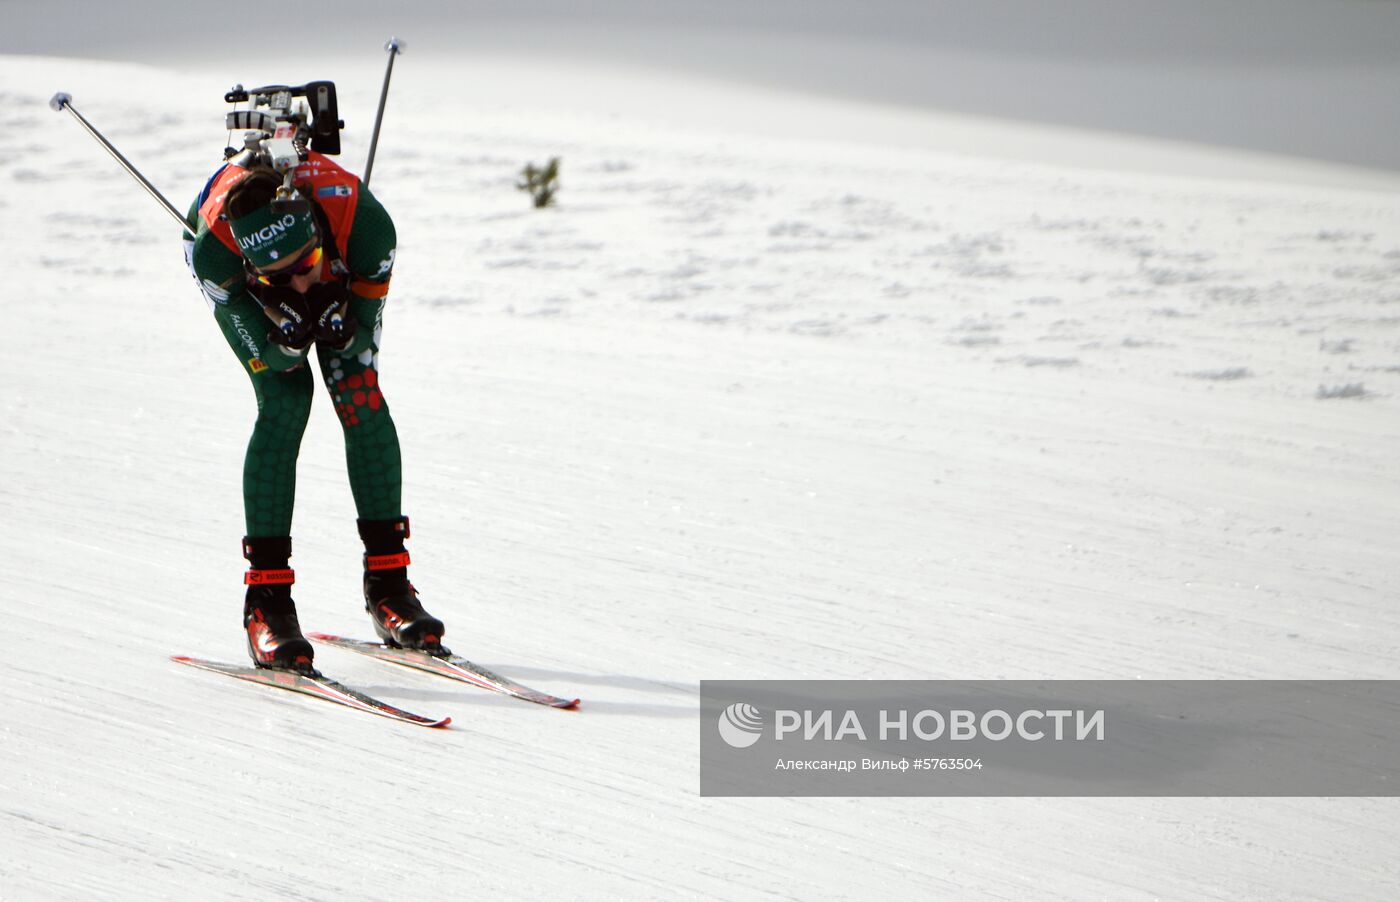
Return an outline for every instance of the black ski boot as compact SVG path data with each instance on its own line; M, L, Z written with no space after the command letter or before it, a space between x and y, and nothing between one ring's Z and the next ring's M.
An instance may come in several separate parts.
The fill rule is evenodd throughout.
M243 622L247 635L249 653L256 667L313 672L313 647L301 632L290 588L294 581L294 572L288 567L292 541L287 537L245 537L243 541L244 556L250 563L250 569L245 577L246 590Z
M393 520L357 520L359 532L366 547L364 585L366 607L379 637L387 645L421 650L433 653L446 652L441 643L444 627L443 622L425 612L418 598L417 592L407 577L407 567L411 561L403 543L409 536L409 518L401 517Z

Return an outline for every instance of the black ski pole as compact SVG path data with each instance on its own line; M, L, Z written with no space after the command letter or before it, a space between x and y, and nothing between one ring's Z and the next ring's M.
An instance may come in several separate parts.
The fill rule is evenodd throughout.
M367 186L370 180L373 165L384 111L395 57L398 53L403 52L404 44L395 37L391 37L384 48L390 54L383 83L369 150L368 157L362 182Z
M158 201L171 216L192 236L196 234L194 229L189 222L114 146L71 105L71 95L59 91L50 101L51 108L57 112L65 110L72 114L82 127L108 151L110 155L132 175L151 196Z

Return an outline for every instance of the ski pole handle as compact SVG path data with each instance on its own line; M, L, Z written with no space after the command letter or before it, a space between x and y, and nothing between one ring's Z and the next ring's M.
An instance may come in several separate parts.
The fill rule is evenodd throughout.
M55 112L68 111L86 131L106 149L109 153L181 226L192 238L197 234L190 223L113 145L72 106L72 96L64 92L58 92L50 101L50 106Z

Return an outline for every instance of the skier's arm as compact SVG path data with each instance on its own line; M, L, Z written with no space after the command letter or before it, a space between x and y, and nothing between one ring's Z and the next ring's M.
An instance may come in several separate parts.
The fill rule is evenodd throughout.
M306 350L294 351L267 340L270 324L261 304L246 290L246 276L241 258L227 248L212 234L202 230L195 240L191 261L191 268L229 344L234 347L245 367L253 374L270 371L279 372L295 368L306 361Z
M345 263L350 273L348 310L357 323L356 333L349 346L337 352L349 356L357 355L372 346L387 295L396 251L396 233L392 220L383 207L365 187L361 186L353 225L347 247Z

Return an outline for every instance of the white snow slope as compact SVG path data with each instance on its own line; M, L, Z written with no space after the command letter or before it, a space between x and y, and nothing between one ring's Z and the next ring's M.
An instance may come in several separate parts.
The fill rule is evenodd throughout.
M7 630L0 725L0 898L601 898L1388 899L1400 884L1400 812L1394 799L709 799L698 797L697 683L704 678L1397 678L1400 508L1400 207L1392 190L1045 166L883 145L854 106L803 98L845 142L683 122L659 107L621 115L531 90L468 93L463 85L519 85L510 66L442 67L409 56L398 66L373 186L397 220L401 245L380 363L403 443L416 581L459 652L545 689L582 695L581 712L554 712L325 650L323 669L405 707L455 718L452 731L426 731L175 666L172 652L241 660L241 457L254 412L251 392L183 267L175 227L74 123L45 106L62 89L182 208L220 159L222 92L234 82L338 80L350 165L363 161L379 76L373 57L305 71L153 68L28 57L0 57L0 234L7 291L0 492L0 610ZM303 449L295 538L299 609L308 628L365 636L352 508L335 417L321 400ZM559 206L536 212L511 185L521 165L564 158ZM786 100L712 86L737 110L782 109ZM1084 163L1111 162L1110 142L1081 137Z

